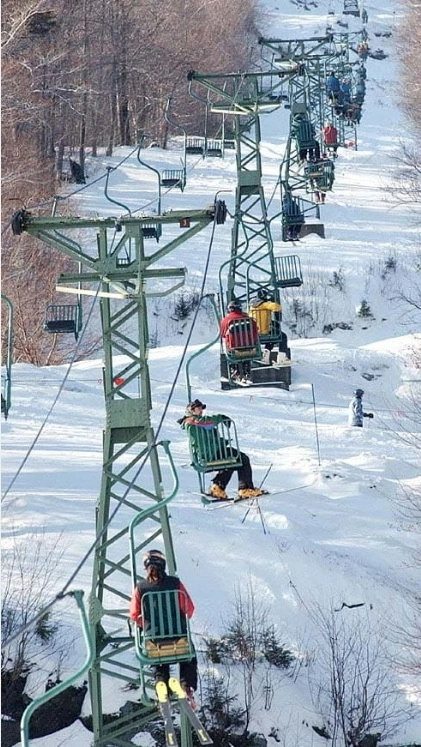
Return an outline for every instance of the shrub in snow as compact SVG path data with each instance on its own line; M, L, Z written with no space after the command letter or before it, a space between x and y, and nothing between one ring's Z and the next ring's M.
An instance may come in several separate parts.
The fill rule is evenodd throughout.
M368 303L364 298L361 302L360 306L356 308L356 312L358 317L363 318L373 318L373 315L370 307Z

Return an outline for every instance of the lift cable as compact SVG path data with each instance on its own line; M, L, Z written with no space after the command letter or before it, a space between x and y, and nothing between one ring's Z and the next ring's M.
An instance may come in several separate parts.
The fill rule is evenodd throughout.
M37 432L22 461L8 486L1 496L1 503L6 498L36 445L60 397L71 371L85 334L88 323L91 318L99 295L100 287L100 281L95 295L93 299L87 316L87 320L81 334L78 339L70 361L64 374L63 378L60 383L58 391ZM117 230L116 226L114 233L111 246L112 246L116 236ZM12 505L9 502L8 506Z

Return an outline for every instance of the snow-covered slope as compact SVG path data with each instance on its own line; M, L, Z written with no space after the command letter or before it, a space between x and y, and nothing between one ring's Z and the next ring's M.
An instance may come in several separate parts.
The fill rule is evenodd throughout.
M417 232L407 211L392 204L385 189L394 172L391 157L401 138L403 122L393 100L397 74L393 37L380 41L389 58L368 61L367 96L358 132L359 150L339 150L334 188L322 210L327 238L308 236L293 250L299 252L305 281L302 297L317 317L308 339L289 334L293 365L291 390L259 389L222 392L219 387L219 347L210 348L191 369L193 394L207 402L208 412L224 412L235 420L242 449L250 455L257 485L271 466L266 483L276 494L265 497L257 506L236 505L207 511L197 496L197 478L190 468L187 442L175 420L184 412L187 394L184 379L178 380L161 436L169 439L180 477L180 492L171 506L171 523L179 572L197 604L193 627L199 651L205 637L222 635L239 594L251 589L284 643L298 657L292 676L279 678L271 709L266 711L262 678L253 707L251 728L268 736L271 730L286 747L324 744L310 727L324 725L315 700L318 680L326 681L324 637L327 618L351 632L359 624L370 633L373 648L380 635L386 653L394 661L389 670L390 684L400 689L400 708L412 704L412 719L397 728L394 740L400 743L421 739L420 699L413 679L397 665L402 653L394 628L409 610L408 601L419 589L419 575L413 561L418 529L402 519L397 506L405 490L421 489L419 451L411 434L419 428L419 318L399 300L400 289L410 287L417 251ZM54 409L40 432L66 371L66 366L36 370L27 364L13 367L13 405L3 429L3 491L15 480L2 505L5 552L19 538L42 528L52 540L61 536L63 553L57 590L67 580L94 539L95 505L100 485L104 415L101 360L75 363ZM164 209L208 206L221 188L230 210L233 206L236 173L233 153L220 160L189 159L186 190L163 195ZM156 301L151 329L161 346L150 351L154 423L158 423L173 382L188 328L168 320L169 307ZM301 37L324 32L328 5L312 3L307 10L282 0L273 5L267 0L266 36ZM152 173L140 167L134 154L110 176L110 193L135 211L156 198ZM275 113L263 118L262 153L266 195L273 194L287 131L285 114ZM199 290L210 235L206 231L195 238L192 252L184 246L173 253L170 261L188 266L188 290ZM229 255L231 221L217 228L206 291L218 292L218 269ZM101 181L78 193L76 213L116 214L116 208L105 200ZM347 426L347 409L354 387L365 389L364 405L376 416L361 430ZM378 0L366 6L372 27L394 31L399 5ZM45 747L89 745L91 736L79 725L33 743ZM160 168L179 166L179 143L169 151L150 149L147 163ZM202 315L189 354L217 333L213 321ZM111 158L100 158L90 165L92 179L127 156L130 150L122 148ZM85 564L75 580L74 587L90 590L91 564ZM297 295L291 291L284 299L284 318L293 323L292 301ZM374 316L361 320L355 311L365 297ZM127 699L127 693L108 693L110 710ZM322 326L340 322L350 326L321 336ZM275 250L284 251L278 228L274 230ZM335 272L343 279L342 289L331 282ZM201 659L201 671L204 682L206 665Z

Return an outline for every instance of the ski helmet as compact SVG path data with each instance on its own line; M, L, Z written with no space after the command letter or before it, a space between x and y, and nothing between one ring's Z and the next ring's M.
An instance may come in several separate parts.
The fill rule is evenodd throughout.
M143 557L143 561L145 569L150 568L148 567L152 566L156 567L162 570L165 570L166 564L166 560L164 554L158 550L154 549L147 552Z
M240 311L242 310L241 306L241 302L238 300L232 300L232 301L228 303L228 311Z
M267 290L263 288L262 288L258 290L257 295L258 298L263 301L267 300L268 294Z
M358 397L359 397L363 396L364 392L362 389L358 388L354 391L354 395Z

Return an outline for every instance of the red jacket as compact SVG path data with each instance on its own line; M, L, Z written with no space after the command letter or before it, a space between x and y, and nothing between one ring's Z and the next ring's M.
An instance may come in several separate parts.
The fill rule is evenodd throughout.
M166 590L177 589L182 593L178 595L180 608L181 612L185 614L188 618L192 617L195 608L192 600L186 589L180 580L176 577L165 575L161 581L157 584L152 584L145 580L140 582L134 590L131 599L129 613L130 619L137 623L139 627L143 628L143 622L141 614L141 599L143 591L162 591Z
M221 336L226 342L228 349L239 347L253 347L257 342L259 338L259 333L256 321L247 314L241 311L232 311L221 320L220 325L220 330ZM241 319L248 319L251 323L251 338L240 342L230 333L229 328L231 323L236 320L240 320Z
M337 129L333 126L332 125L328 126L323 127L323 136L324 142L328 145L333 145L337 143L337 139L338 133Z

